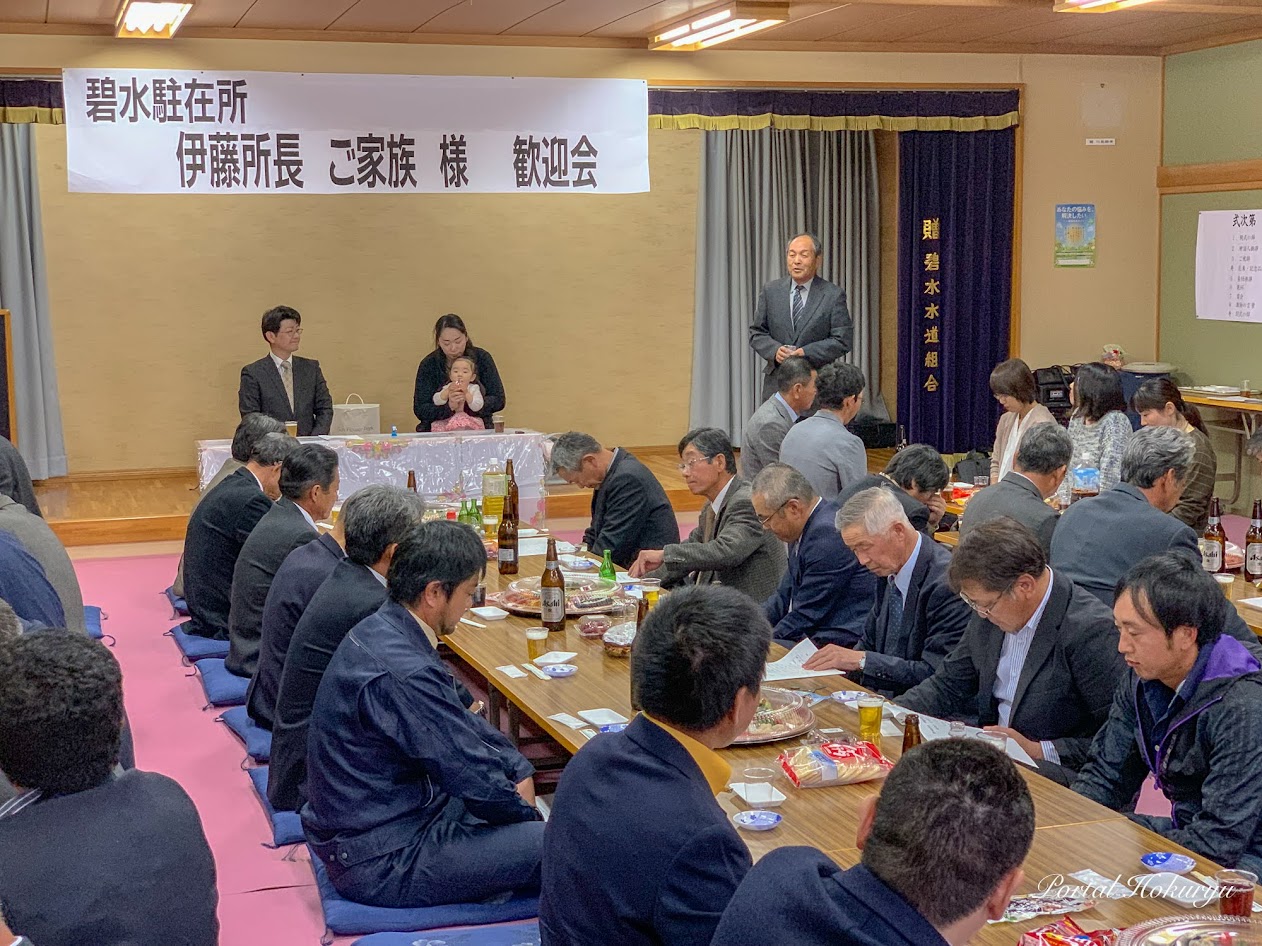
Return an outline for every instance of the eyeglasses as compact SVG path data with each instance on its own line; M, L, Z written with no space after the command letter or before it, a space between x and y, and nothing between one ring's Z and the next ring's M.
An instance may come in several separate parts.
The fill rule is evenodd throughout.
M292 329L285 329L276 333L281 336L289 336L300 337L303 333L303 328L294 328Z
M704 461L709 463L716 458L713 456L701 456L689 460L676 465L677 470L681 473L685 473L691 470L695 463Z
M765 527L771 519L772 519L784 509L789 500L786 500L772 512L765 517L759 516L758 519L761 525Z
M998 594L994 600L984 607L961 592L959 596L971 609L979 615L985 618L989 618L993 611L998 606L1002 599L1006 596L1013 590L1015 583L1013 583Z

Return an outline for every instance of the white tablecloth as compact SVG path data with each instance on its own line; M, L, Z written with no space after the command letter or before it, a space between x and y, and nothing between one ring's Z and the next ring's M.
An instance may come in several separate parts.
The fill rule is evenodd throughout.
M339 453L340 499L344 500L361 488L378 483L406 486L408 471L416 473L418 491L431 501L459 503L464 498L481 498L481 475L495 460L502 469L506 459L512 459L522 505L521 514L524 521L537 521L542 514L545 472L542 444L545 435L537 431L520 429L498 432L416 433L370 437L327 436L298 438L304 443L321 443ZM203 489L230 456L230 440L197 440L199 481Z

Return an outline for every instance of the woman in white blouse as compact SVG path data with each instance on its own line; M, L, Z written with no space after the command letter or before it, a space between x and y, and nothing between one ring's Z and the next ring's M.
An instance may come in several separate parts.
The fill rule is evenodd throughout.
M989 381L992 392L1005 412L999 420L991 460L990 480L992 485L998 482L1010 472L1021 439L1030 428L1041 423L1055 423L1055 419L1048 409L1037 402L1037 386L1030 368L1022 359L1014 358L1001 363L992 371Z

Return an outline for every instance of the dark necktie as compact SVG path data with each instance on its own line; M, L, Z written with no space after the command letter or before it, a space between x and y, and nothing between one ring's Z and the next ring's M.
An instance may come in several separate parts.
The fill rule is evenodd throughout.
M798 319L802 313L804 306L802 294L803 287L797 284L794 289L791 307L791 318L793 329L796 331Z
M895 582L894 575L888 578L889 618L888 627L889 633L897 633L901 625L904 613L904 606L903 597Z

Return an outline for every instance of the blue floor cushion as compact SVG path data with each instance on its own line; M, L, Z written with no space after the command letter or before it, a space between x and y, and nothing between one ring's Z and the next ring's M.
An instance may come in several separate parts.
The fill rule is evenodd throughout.
M262 766L247 770L256 793L272 825L273 845L277 847L298 843L304 840L300 818L297 812L275 811L267 797L267 781L268 767Z
M93 639L100 640L104 637L102 622L106 617L102 612L101 607L86 605L84 607L85 626L89 634Z
M203 687L209 705L220 707L244 705L250 680L232 673L226 669L224 660L216 658L205 658L198 661L195 666Z
M487 926L454 930L435 930L418 940L415 932L387 932L368 935L355 941L351 946L538 946L541 942L537 920L513 925Z
M185 599L176 595L173 590L173 587L169 586L164 592L172 607L175 616L189 616L189 611Z
M228 641L213 639L186 633L183 629L184 625L180 624L174 627L166 633L171 636L184 656L191 662L197 661L205 658L223 658L228 655L230 646Z
M538 912L538 897L516 896L502 903L455 904L431 907L391 908L363 905L344 899L334 888L318 858L312 852L311 859L326 926L333 934L346 935L423 931L445 927L484 924L537 918Z
M261 727L250 718L245 706L237 706L227 710L218 717L244 744L248 755L257 763L269 763L272 738L272 733Z

